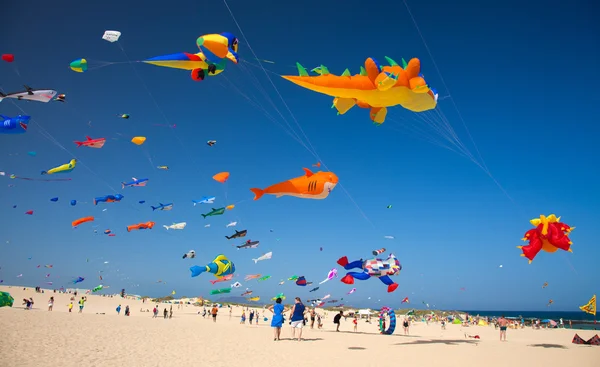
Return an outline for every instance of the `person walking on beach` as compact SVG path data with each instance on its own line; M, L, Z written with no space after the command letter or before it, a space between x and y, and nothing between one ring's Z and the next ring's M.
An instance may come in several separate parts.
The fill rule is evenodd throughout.
M268 307L269 311L273 312L273 315L271 325L274 331L274 341L279 341L280 339L281 329L283 325L283 317L284 307L282 304L282 298L277 298L274 305Z
M153 310L153 317L151 318L156 318L158 313L157 307L154 307Z
M310 324L310 328L313 329L315 321L316 313L314 308L312 308L310 314L311 323Z
M404 335L409 335L409 328L410 324L407 318L404 318L403 323Z
M245 324L246 318L245 310L243 310L241 318L240 324Z
M302 333L302 329L304 325L304 321L305 305L302 304L300 297L295 297L295 303L290 312L290 317L292 329L292 338L295 338L296 329L298 329L298 341L301 341Z
M499 320L498 318L498 324L500 328L500 341L506 341L506 333L508 322L508 320L506 320L503 314Z
M213 306L213 307L211 311L213 322L217 322L216 321L218 310L218 308L216 304L214 305Z
M84 307L85 301L85 297L82 296L80 300L79 301L79 313L82 313Z
M321 317L318 313L317 315L317 319L318 329L321 329L322 328L322 324Z
M341 318L343 315L343 311L340 311L339 313L335 315L333 321L335 325L336 323L336 332L339 332L339 330Z
M120 315L121 307L120 303L116 309L117 314Z
M169 319L171 319L173 314L173 312L172 305L170 306L169 315Z
M73 303L72 300L68 306L68 312L71 313L73 308Z
M251 310L249 314L249 324L252 325L254 317L254 310Z
M125 316L130 316L130 309L129 305L126 305L125 312Z
M53 295L52 297L50 297L48 304L48 311L52 311L53 309L54 299Z

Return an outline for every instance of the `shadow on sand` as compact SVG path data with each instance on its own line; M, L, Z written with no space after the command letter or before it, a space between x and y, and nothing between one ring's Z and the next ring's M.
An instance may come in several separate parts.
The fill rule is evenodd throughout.
M433 339L429 340L418 340L402 343L397 343L393 345L416 345L439 344L453 345L466 344L477 344L477 341L471 340L457 339L453 340L441 339Z
M360 347L349 347L346 349L353 350L365 350L368 348Z
M541 343L543 344L532 344L528 346L533 347L539 347L546 348L563 349L567 349L567 347L563 345L555 344L545 344Z

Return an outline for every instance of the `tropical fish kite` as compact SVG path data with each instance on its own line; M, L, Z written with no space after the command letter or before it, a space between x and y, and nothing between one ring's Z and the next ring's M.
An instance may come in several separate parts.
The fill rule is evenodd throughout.
M321 171L314 173L307 168L303 168L305 175L275 184L264 189L254 188L249 189L255 194L254 200L258 200L265 194L269 194L274 195L278 198L282 196L290 196L308 199L325 199L338 183L338 178L334 173Z
M223 33L221 34L210 34L199 37L196 42L200 52L195 54L185 53L179 53L155 57L142 61L146 63L164 67L187 70L191 70L191 78L195 81L202 81L207 75L212 76L220 74L225 68L227 59L237 64L238 60L237 52L238 48L238 39L229 33Z
M75 159L71 159L70 162L51 169L47 171L42 171L41 174L43 175L47 174L64 173L70 172L75 168L76 164L77 161Z
M336 108L339 114L344 114L356 105L362 108L370 109L370 119L377 124L382 124L385 120L387 113L387 107L400 105L413 112L421 112L434 109L437 104L438 94L428 86L420 72L420 59L414 58L407 63L403 60L402 67L389 57L385 57L390 66L381 66L374 58L368 58L358 75L351 76L347 68L341 76L331 75L325 66L320 66L320 76L309 76L305 68L298 63L296 64L299 72L299 76L282 76L287 80L302 87L316 92L334 97L332 108Z
M194 266L190 268L191 273L193 278L205 272L209 272L213 274L218 278L235 273L235 265L228 259L223 255L218 255L212 262L208 264L203 267L199 266Z
M530 263L541 250L551 253L555 252L559 249L570 252L572 252L571 248L572 242L568 236L575 227L571 227L564 223L560 222L560 218L552 214L547 217L541 214L539 218L535 218L529 221L535 228L526 232L523 241L529 241L528 246L516 246L524 252L520 255L526 257Z
M0 115L0 117L4 120L0 126L0 134L21 134L27 132L29 120L32 117L24 115L19 115L13 118L4 115Z

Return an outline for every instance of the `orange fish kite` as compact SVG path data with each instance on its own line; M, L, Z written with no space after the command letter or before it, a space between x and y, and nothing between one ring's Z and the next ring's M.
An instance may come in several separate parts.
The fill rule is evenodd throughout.
M305 175L272 185L263 190L258 188L253 188L249 189L255 194L254 200L260 199L265 193L274 195L278 198L282 196L290 196L309 199L325 199L338 183L338 178L334 173L321 171L314 173L307 168L303 168Z

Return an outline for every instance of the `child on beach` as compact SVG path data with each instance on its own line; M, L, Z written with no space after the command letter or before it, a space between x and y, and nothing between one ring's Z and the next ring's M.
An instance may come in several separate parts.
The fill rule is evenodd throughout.
M53 310L54 298L55 297L50 297L50 299L48 303L48 311L52 311Z
M244 310L242 313L241 320L240 324L245 324L246 319L246 315Z
M71 313L73 308L73 302L70 302L69 306L68 304L68 312Z
M354 332L357 332L357 328L358 322L356 315L353 320L354 328L353 327Z
M317 319L318 329L321 329L323 325L322 326L321 317L318 313L317 315Z

